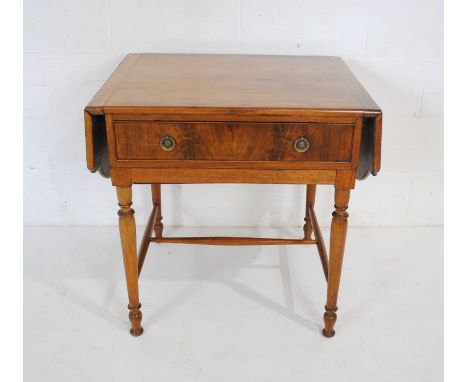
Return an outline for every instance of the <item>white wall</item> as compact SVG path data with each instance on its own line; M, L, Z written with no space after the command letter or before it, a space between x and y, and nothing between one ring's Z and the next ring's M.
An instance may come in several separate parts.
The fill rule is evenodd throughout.
M383 157L381 174L358 183L350 204L350 224L371 226L438 225L443 222L443 0L264 0L138 0L24 0L24 41L24 186L24 219L26 224L94 224L113 225L117 222L115 192L109 181L86 171L82 109L127 52L174 52L327 55L341 55L384 111ZM195 185L195 186L164 186L164 220L167 225L292 226L303 224L304 186ZM135 186L135 203L138 224L143 224L150 207L150 192L145 186ZM324 186L318 194L318 214L323 223L328 223L332 207L332 188Z

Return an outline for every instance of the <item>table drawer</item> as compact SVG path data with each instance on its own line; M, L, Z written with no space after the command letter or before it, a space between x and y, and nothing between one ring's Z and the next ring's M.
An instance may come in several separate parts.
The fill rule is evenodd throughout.
M144 121L115 121L113 125L115 137L116 160L202 160L225 161L306 161L329 162L351 162L355 126L350 124L303 123L227 122L166 122Z

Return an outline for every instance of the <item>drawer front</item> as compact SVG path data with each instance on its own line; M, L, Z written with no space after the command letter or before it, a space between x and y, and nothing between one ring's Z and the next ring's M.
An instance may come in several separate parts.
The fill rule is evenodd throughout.
M116 160L201 160L224 161L303 161L326 162L351 162L355 126L351 124L299 123L271 123L257 122L253 123L235 122L166 122L144 121L114 121L114 127L116 154ZM160 143L164 137L170 138Z

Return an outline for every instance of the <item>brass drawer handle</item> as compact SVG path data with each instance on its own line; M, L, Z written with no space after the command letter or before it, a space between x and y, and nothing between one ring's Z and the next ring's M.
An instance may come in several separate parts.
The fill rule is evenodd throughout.
M299 137L294 143L294 147L296 151L301 153L306 151L308 150L310 145L308 139L304 137Z
M171 151L175 149L176 143L175 139L170 136L166 135L167 136L162 137L160 141L160 147L165 151Z

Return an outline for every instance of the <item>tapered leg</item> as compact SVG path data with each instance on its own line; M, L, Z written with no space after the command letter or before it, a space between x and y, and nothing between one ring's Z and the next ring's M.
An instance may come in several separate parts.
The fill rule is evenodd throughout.
M333 337L335 333L334 327L337 317L336 313L337 309L337 300L341 273L347 230L347 221L348 215L347 211L350 194L350 189L335 189L335 209L332 215L333 217L331 226L330 243L330 250L328 274L327 299L324 316L324 328L321 333L326 337Z
M159 184L153 184L151 185L152 193L152 197L153 205L157 205L158 206L156 219L154 227L155 236L158 238L162 238L163 226L162 222L161 201L161 185Z
M328 276L328 259L322 236L318 224L315 214L314 210L316 193L316 185L312 184L307 185L306 200L306 210L304 219L305 223L303 227L305 240L312 240L312 233L314 233L315 239L317 242L317 247L326 280Z
M141 242L138 254L138 275L140 275L142 268L144 264L147 253L151 240L151 234L154 230L156 238L161 238L162 234L163 226L161 222L162 217L161 214L161 197L160 184L152 184L151 187L152 196L153 208L149 217Z
M134 336L139 336L144 332L141 326L142 314L140 310L141 306L139 300L138 277L137 249L136 240L136 231L134 215L134 211L131 207L132 203L132 187L117 187L117 192L118 202L120 209L118 213L119 217L119 225L122 249L129 302L129 317L131 324L130 333Z
M312 222L312 218L310 213L310 209L313 208L315 203L316 185L309 184L307 187L306 196L306 200L305 217L304 219L305 223L303 227L304 233L304 240L311 240L312 236L313 229Z

